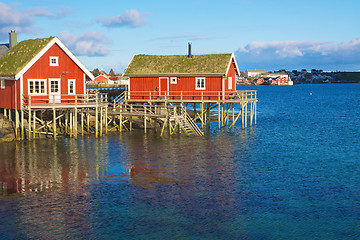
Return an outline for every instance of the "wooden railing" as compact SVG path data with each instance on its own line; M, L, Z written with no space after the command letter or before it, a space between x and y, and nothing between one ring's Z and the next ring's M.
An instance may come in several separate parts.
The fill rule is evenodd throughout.
M66 107L77 106L75 105L82 106L98 106L107 104L107 94L82 94L70 95L66 94L56 95L35 95L23 94L22 99L23 107L27 108L28 107L45 107L58 106L60 105Z
M244 90L242 91L134 91L126 92L126 99L141 100L141 99L148 100L207 100L221 100L234 99L247 100L256 99L256 90Z

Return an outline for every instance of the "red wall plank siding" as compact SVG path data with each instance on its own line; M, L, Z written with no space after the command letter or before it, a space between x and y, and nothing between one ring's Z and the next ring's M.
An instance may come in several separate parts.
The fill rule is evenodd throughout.
M205 90L196 90L196 77L177 77L177 83L175 84L171 84L171 77L175 77L177 76L170 76L166 77L130 77L130 91L132 99L148 99L149 93L152 96L157 97L161 94L163 97L164 93L163 86L162 87L159 78L168 78L168 85L166 93L167 96L172 99L181 99L180 93L183 92L183 99L191 99L185 95L200 96L195 99L200 99L202 94L208 99L212 98L213 99L218 97L218 92L222 91L222 77L205 77ZM161 88L161 93L159 91Z
M0 108L15 109L15 96L17 96L16 104L17 103L16 109L20 109L21 107L22 94L29 94L28 85L29 79L46 79L46 93L41 95L32 96L32 99L49 99L49 93L50 83L49 79L53 78L56 79L60 79L60 95L68 95L69 79L75 80L75 95L67 96L66 99L74 99L76 94L85 94L84 90L85 88L84 73L78 65L55 43L52 47L37 60L23 75L23 87L23 93L20 92L21 88L20 85L22 80L18 79L15 81L6 80L6 89L0 89ZM50 66L50 57L58 57L58 66ZM15 82L16 84L16 95L15 92Z
M15 105L16 103L18 109L20 106L20 81L9 80L5 80L5 88L0 88L0 108L13 109L15 109ZM16 95L17 99L15 101L15 97ZM17 93L15 93L15 89L16 89Z
M56 44L55 44L23 75L23 79L24 89L23 87L24 94L28 94L28 79L48 79L50 78L61 79L61 86L60 88L61 94L68 94L68 79L75 79L75 88L76 94L84 94L84 77L83 72L70 57L68 57L64 51ZM50 56L58 57L58 66L50 66ZM49 89L50 85L48 80L46 92L49 93Z

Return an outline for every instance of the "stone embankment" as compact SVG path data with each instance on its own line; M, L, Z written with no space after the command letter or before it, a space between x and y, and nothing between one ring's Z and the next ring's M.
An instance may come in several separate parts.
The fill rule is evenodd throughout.
M0 114L0 143L5 142L14 141L15 139L14 129L13 124L15 124L10 121L9 121L7 117L3 116L3 114Z

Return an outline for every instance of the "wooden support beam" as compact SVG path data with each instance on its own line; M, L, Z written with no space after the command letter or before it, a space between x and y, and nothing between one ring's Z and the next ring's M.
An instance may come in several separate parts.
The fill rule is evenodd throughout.
M235 119L229 127L228 129L229 129L235 125L238 119L242 114L240 110L239 112Z

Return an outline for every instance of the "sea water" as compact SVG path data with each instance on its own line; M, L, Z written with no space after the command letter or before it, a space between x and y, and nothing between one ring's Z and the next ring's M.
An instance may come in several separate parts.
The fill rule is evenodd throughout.
M259 100L257 106L257 125L242 131L240 121L231 129L218 130L216 121L207 129L204 137L188 137L184 135L160 136L149 131L146 135L140 130L109 135L96 139L92 137L74 139L66 138L17 142L0 144L0 239L360 239L360 84L335 84L311 85L287 86L257 86L237 87L244 90L255 89Z

